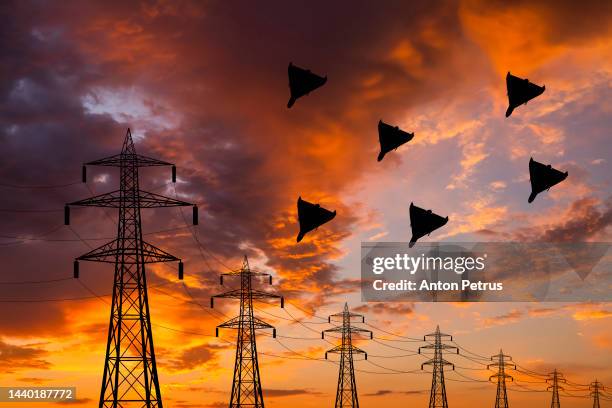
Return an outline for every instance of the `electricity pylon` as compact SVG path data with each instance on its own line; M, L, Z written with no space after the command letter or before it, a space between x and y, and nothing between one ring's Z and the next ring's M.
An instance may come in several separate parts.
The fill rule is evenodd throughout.
M562 373L560 373L555 369L553 373L549 373L549 378L546 379L546 382L550 384L547 388L547 390L552 390L551 408L560 408L559 390L563 390L563 386L558 385L566 382Z
M276 329L262 320L254 316L253 309L253 299L260 299L275 298L281 300L281 308L284 308L284 300L282 296L252 288L252 277L257 276L269 276L269 283L272 284L272 276L266 273L257 272L250 269L247 257L245 256L241 269L220 275L220 282L223 286L223 276L240 276L240 289L233 290L211 297L211 308L214 307L214 298L228 298L240 300L240 315L217 326L215 334L218 338L220 328L230 328L238 330L234 373L229 408L235 408L244 407L263 408L264 406L256 346L256 330L263 329L272 329L274 339L276 335Z
M593 398L593 408L600 408L600 391L604 389L603 385L598 381L596 379L595 381L591 383L589 387L590 391L590 394Z
M371 340L374 336L370 330L360 328L352 325L352 319L357 318L361 318L361 323L365 323L365 316L350 312L347 304L345 303L343 312L328 316L328 322L331 323L333 318L342 318L342 325L322 331L322 339L325 339L325 333L341 333L341 344L329 350L325 354L325 359L327 359L329 353L340 354L339 374L338 381L335 408L342 408L346 407L355 408L359 407L357 387L355 378L353 354L364 354L367 361L367 353L352 344L353 334L358 334L369 333Z
M419 355L422 349L434 349L434 357L425 362L421 366L422 370L425 364L433 367L432 385L431 386L429 408L448 408L444 377L444 366L451 366L454 371L454 364L448 361L443 358L443 350L456 350L456 354L459 354L459 348L442 343L447 340L452 341L452 336L440 332L439 326L437 326L435 333L425 335L423 340L430 343L432 336L434 343L419 347Z
M512 361L512 357L508 355L504 355L501 348L499 354L491 357L491 361L495 361L491 364L487 365L487 370L491 367L497 367L498 373L490 376L489 380L496 378L497 384L497 388L495 408L509 408L506 385L506 379L513 381L513 377L505 372L507 367L516 369L516 365Z
M86 182L86 165L120 167L120 189L112 192L67 204L65 208L65 225L70 224L70 206L118 208L119 216L117 238L77 258L74 262L74 277L79 278L79 260L110 263L114 263L115 269L110 319L99 407L148 407L163 408L154 350L144 264L156 262L179 261L179 278L182 279L183 265L180 259L148 243L143 241L140 208L188 206L192 204L144 191L139 190L138 167L163 166L172 166L172 180L176 180L176 170L172 164L137 154L128 128L120 154L87 163L83 167L83 182ZM194 224L197 223L197 207L194 206Z

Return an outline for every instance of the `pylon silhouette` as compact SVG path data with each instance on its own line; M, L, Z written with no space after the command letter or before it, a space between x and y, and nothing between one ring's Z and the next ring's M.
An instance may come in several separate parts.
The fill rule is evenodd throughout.
M245 256L241 269L220 275L220 282L223 286L223 276L240 276L241 287L218 295L211 296L211 308L214 307L214 298L228 298L240 300L240 315L216 327L216 334L218 338L220 328L230 328L238 330L234 373L229 408L246 407L263 408L264 404L258 362L256 343L256 330L263 329L273 329L273 337L276 338L276 329L262 320L254 316L253 309L253 299L280 298L282 309L284 305L284 300L282 296L267 292L252 289L252 277L257 276L269 276L269 283L272 284L272 276L266 273L257 272L250 269L247 257Z
M83 167L83 182L86 182L86 166L111 166L120 168L120 189L112 192L67 204L65 208L65 225L70 224L70 206L119 208L118 234L116 239L77 258L74 263L74 277L79 278L79 260L114 263L115 269L109 329L99 407L163 407L162 403L154 350L144 264L156 262L179 261L179 278L182 279L183 265L180 259L142 240L140 208L189 206L193 204L139 190L138 167L163 166L172 166L173 181L175 181L176 169L172 164L137 154L128 128L120 154L87 163ZM194 206L194 223L197 223L197 207Z
M495 362L486 366L488 370L491 367L497 367L498 373L490 376L489 380L496 378L497 384L497 388L495 408L509 408L506 385L506 378L513 382L513 377L505 372L507 366L508 367L516 369L516 365L512 361L512 357L508 355L504 355L501 348L499 354L491 357L491 360Z
M341 333L341 344L329 350L325 354L325 359L327 359L329 353L340 354L339 372L335 408L342 408L346 407L355 408L359 407L357 387L355 378L353 354L364 354L367 361L367 353L352 344L353 338L353 334L358 334L369 333L371 340L374 334L369 330L357 327L352 325L352 319L357 318L361 318L361 323L365 323L365 316L350 312L346 302L343 312L328 316L328 322L331 323L333 318L342 318L342 325L322 331L322 339L325 339L325 333Z
M456 353L459 354L459 348L442 343L445 339L452 341L452 336L440 332L439 326L437 326L435 333L425 335L423 341L430 342L433 337L433 344L429 344L425 346L421 346L418 351L420 355L422 349L434 349L434 357L425 362L421 366L421 370L426 365L431 365L433 368L432 383L430 393L430 397L429 408L447 408L448 404L445 386L444 375L444 366L451 366L454 371L454 364L448 361L443 358L443 350L456 350Z
M559 390L563 390L563 387L559 385L565 383L566 381L561 373L559 373L555 368L554 372L549 374L549 378L545 381L550 384L547 388L547 390L552 390L551 408L560 408Z
M600 393L604 388L602 384L598 381L596 380L590 384L589 388L591 392L590 393L590 394L593 398L593 408L600 408Z

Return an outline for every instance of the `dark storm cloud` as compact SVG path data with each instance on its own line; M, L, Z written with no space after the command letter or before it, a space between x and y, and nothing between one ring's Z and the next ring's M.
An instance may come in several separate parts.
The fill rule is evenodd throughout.
M543 227L542 226L522 228L513 233L515 240L524 240L544 242L580 242L597 238L599 234L604 232L612 223L612 199L610 197L603 202L597 198L590 196L576 200L570 204L564 217L557 223Z
M231 345L221 345L201 344L196 346L190 347L181 351L177 357L169 357L169 364L166 365L169 370L189 370L208 364L212 364L217 362L219 357L218 353L223 350L231 348ZM163 359L166 354L174 354L167 350L161 350L160 357L161 355Z
M23 378L18 378L15 380L25 383L32 384L41 385L50 381L52 381L51 380L47 378L29 377L21 377Z
M598 201L588 197L575 201L568 212L575 216L568 219L562 223L554 226L546 230L543 234L542 239L549 242L577 242L586 240L594 236L608 228L612 223L612 198L608 198L605 202L600 205Z
M394 394L413 395L418 395L428 393L428 390L418 390L406 391L384 390L377 390L379 391L364 394L364 396L369 397L374 397L385 396Z
M264 393L265 397L275 398L276 397L283 397L301 395L320 395L323 393L308 389L266 389Z
M17 371L17 370L30 369L46 370L51 368L51 364L47 361L45 359L48 353L44 350L33 345L13 345L0 340L0 363L3 368L3 372L10 373Z
M330 293L343 294L358 287L352 279L339 281L338 267L329 261L340 258L338 243L349 236L360 216L359 209L343 203L343 193L375 165L376 124L380 118L393 122L410 114L416 105L458 93L480 79L472 72L485 61L464 36L457 16L458 2L387 2L384 7L369 1L304 3L272 2L259 3L197 2L113 2L8 2L1 5L0 68L0 181L15 184L55 185L79 180L80 163L118 152L126 127L138 121L134 106L121 98L133 90L156 119L177 113L179 119L170 125L141 125L146 137L137 141L138 152L177 162L181 180L177 189L182 198L201 203L202 211L199 239L206 250L198 249L190 235L146 238L186 260L187 274L197 275L205 287L193 291L203 303L213 291L216 274L225 268L210 255L212 252L232 268L243 252L255 257L261 253L283 278L281 289L294 298L307 290L320 305ZM85 187L75 186L65 189L23 190L1 189L2 209L55 209L50 213L2 213L2 231L8 235L39 234L62 225L62 204L92 195ZM3 280L31 280L70 276L70 261L89 249L80 242L30 242L1 249ZM20 318L0 320L3 330L13 333L67 333L65 315L77 307L61 303L7 304L8 315ZM295 202L299 194L338 210L339 216L296 246ZM285 107L288 94L286 68L290 61L329 75L328 85L300 101L288 112ZM55 286L0 287L1 299L55 298L91 295L72 282ZM87 209L74 212L73 228L83 236L114 236L113 225L103 212ZM145 232L184 224L179 212L160 210L144 214ZM85 281L98 293L110 293L110 269L89 264L82 268ZM95 114L83 106L84 97L106 109L117 101L121 115ZM116 189L117 172L109 172L108 183L89 183L96 192ZM76 239L70 230L63 227L53 238ZM167 173L151 172L142 179L167 180ZM107 173L103 170L91 170L91 178ZM105 92L120 100L105 100ZM173 196L173 189L160 192Z
M458 21L451 11L434 13L438 5L427 2L408 4L399 2L383 8L368 2L355 2L349 11L340 4L327 5L325 14L309 4L266 3L257 7L230 7L224 3L166 6L120 2L80 5L64 3L50 11L43 6L35 15L27 4L19 7L5 36L21 44L4 57L28 66L3 78L5 113L2 125L8 148L4 154L15 159L2 174L21 174L17 182L43 184L78 178L78 163L116 152L127 123L117 123L110 115L88 113L83 107L83 97L101 104L100 90L141 89L147 106L155 106L154 113L161 116L172 111L181 114L180 124L172 129L146 128L146 138L137 142L138 151L179 162L179 175L190 184L178 186L179 193L202 202L201 244L224 260L235 259L240 253L255 254L251 248L262 250L269 265L280 270L286 291L306 289L341 293L357 286L336 284L338 269L328 261L339 254L334 246L348 236L359 215L343 204L338 192L355 181L369 164L369 149L375 149L375 137L367 124L375 124L381 115L393 112L392 105L401 102L404 108L436 95L457 82L455 76L438 75L436 80L421 84L422 69L447 70L440 62L455 51L450 42L460 37ZM334 78L323 94L311 97L292 113L285 110L287 94L286 65L290 61L320 68ZM299 246L294 245L295 225L294 201L300 194L314 198L328 196L328 202L343 215ZM61 208L62 203L91 195L84 190L28 193L5 203L10 206ZM205 269L204 282L211 281L210 270L223 268L195 247L189 236L165 241L193 266ZM108 231L99 212L85 210L75 213L74 226L79 231ZM51 215L28 221L17 220L6 230L31 232L35 221L52 226ZM87 249L77 243L56 253L58 265ZM108 184L95 187L107 190L118 181L112 172ZM103 290L102 277L96 277L95 290ZM147 228L155 228L161 223L147 218ZM436 39L418 32L436 32ZM411 15L409 24L401 15ZM17 249L15 257L25 254Z
M538 15L545 17L538 28L546 30L548 40L554 43L579 43L594 37L603 37L608 35L611 30L610 20L612 19L612 5L608 2L603 2L595 0L586 1L578 3L570 0L557 1L551 0L532 2L525 0L510 3L499 0L495 1L466 1L467 7L480 14L485 15L489 14L492 19L496 13L510 13L523 10L529 10Z
M410 303L367 303L369 304L364 304L354 309L356 311L366 313L382 314L389 313L395 316L406 316L414 314L414 304Z
M65 400L57 402L56 403L56 404L63 405L74 405L91 404L94 400L91 398L77 398L74 400Z

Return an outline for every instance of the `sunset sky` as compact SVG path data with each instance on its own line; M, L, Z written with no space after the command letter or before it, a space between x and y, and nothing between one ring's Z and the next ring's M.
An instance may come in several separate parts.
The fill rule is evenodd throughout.
M81 163L118 153L127 128L131 127L138 153L177 163L178 182L170 184L170 168L142 169L141 188L200 204L200 226L189 229L190 209L142 210L143 227L148 241L185 261L185 287L176 280L176 265L147 265L153 332L165 408L216 408L228 405L234 360L235 332L226 329L215 339L215 326L238 312L236 301L219 299L213 312L208 308L210 296L228 289L218 285L218 275L240 265L243 256L275 276L273 289L287 298L284 311L275 303L257 305L258 316L277 327L279 338L257 337L265 406L311 408L334 405L338 365L320 360L332 345L320 339L327 315L340 312L345 302L366 317L375 339L358 343L371 357L356 364L361 407L427 406L431 373L404 373L419 369L424 358L413 353L422 343L414 341L439 327L467 351L447 358L458 366L457 373L447 373L447 392L451 408L495 405L495 385L482 382L492 374L473 353L489 357L501 349L525 369L545 374L556 368L575 384L587 384L596 379L612 388L612 304L527 303L360 303L360 242L410 240L409 202L450 217L447 225L423 240L576 242L612 240L612 142L612 2L596 1L332 1L143 1L56 2L42 1L4 1L0 6L0 246L0 386L76 386L79 406L98 406L112 286L112 266L81 262L81 279L13 285L6 283L72 278L72 259L90 250L78 237L94 247L116 235L115 210L74 209L71 228L63 226L63 204L119 188L115 169L90 168L88 185L80 184ZM335 219L297 243L296 201L298 196L338 212ZM288 62L328 76L327 84L288 108ZM545 389L539 379L514 372L517 382L509 387L510 404L529 408L548 406L550 398ZM529 204L529 157L570 173L567 179ZM546 87L544 94L504 117L507 106L505 79L507 71ZM415 133L414 139L377 163L379 119ZM563 407L592 407L590 399L560 396Z

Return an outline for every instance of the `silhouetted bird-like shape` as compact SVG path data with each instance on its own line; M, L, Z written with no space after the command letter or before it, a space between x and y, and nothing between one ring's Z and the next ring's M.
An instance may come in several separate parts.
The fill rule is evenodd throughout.
M378 124L378 129L380 145L380 152L377 160L380 162L388 152L396 149L409 141L414 137L414 133L409 133L400 129L399 127L390 125L380 120Z
M412 236L409 245L411 249L419 238L428 235L435 230L440 228L448 222L448 217L442 217L432 212L432 210L426 210L416 206L411 203L410 206L410 217L412 232Z
M297 242L301 241L306 233L307 233L332 220L336 215L336 211L330 211L322 207L318 204L314 204L303 200L299 197L297 202L298 216L300 226L300 230L297 238Z
M529 167L531 186L532 190L528 200L529 203L533 202L538 194L561 182L567 178L569 172L562 172L554 168L550 165L545 165L530 158Z
M323 77L313 73L309 70L298 67L290 63L288 67L289 84L291 95L287 105L288 108L291 108L297 99L324 85L327 80L327 76Z
M508 72L506 77L507 91L509 103L505 116L508 117L512 114L513 110L522 104L526 104L530 100L542 94L545 90L545 86L539 86L530 82L528 79L523 79L515 76Z

